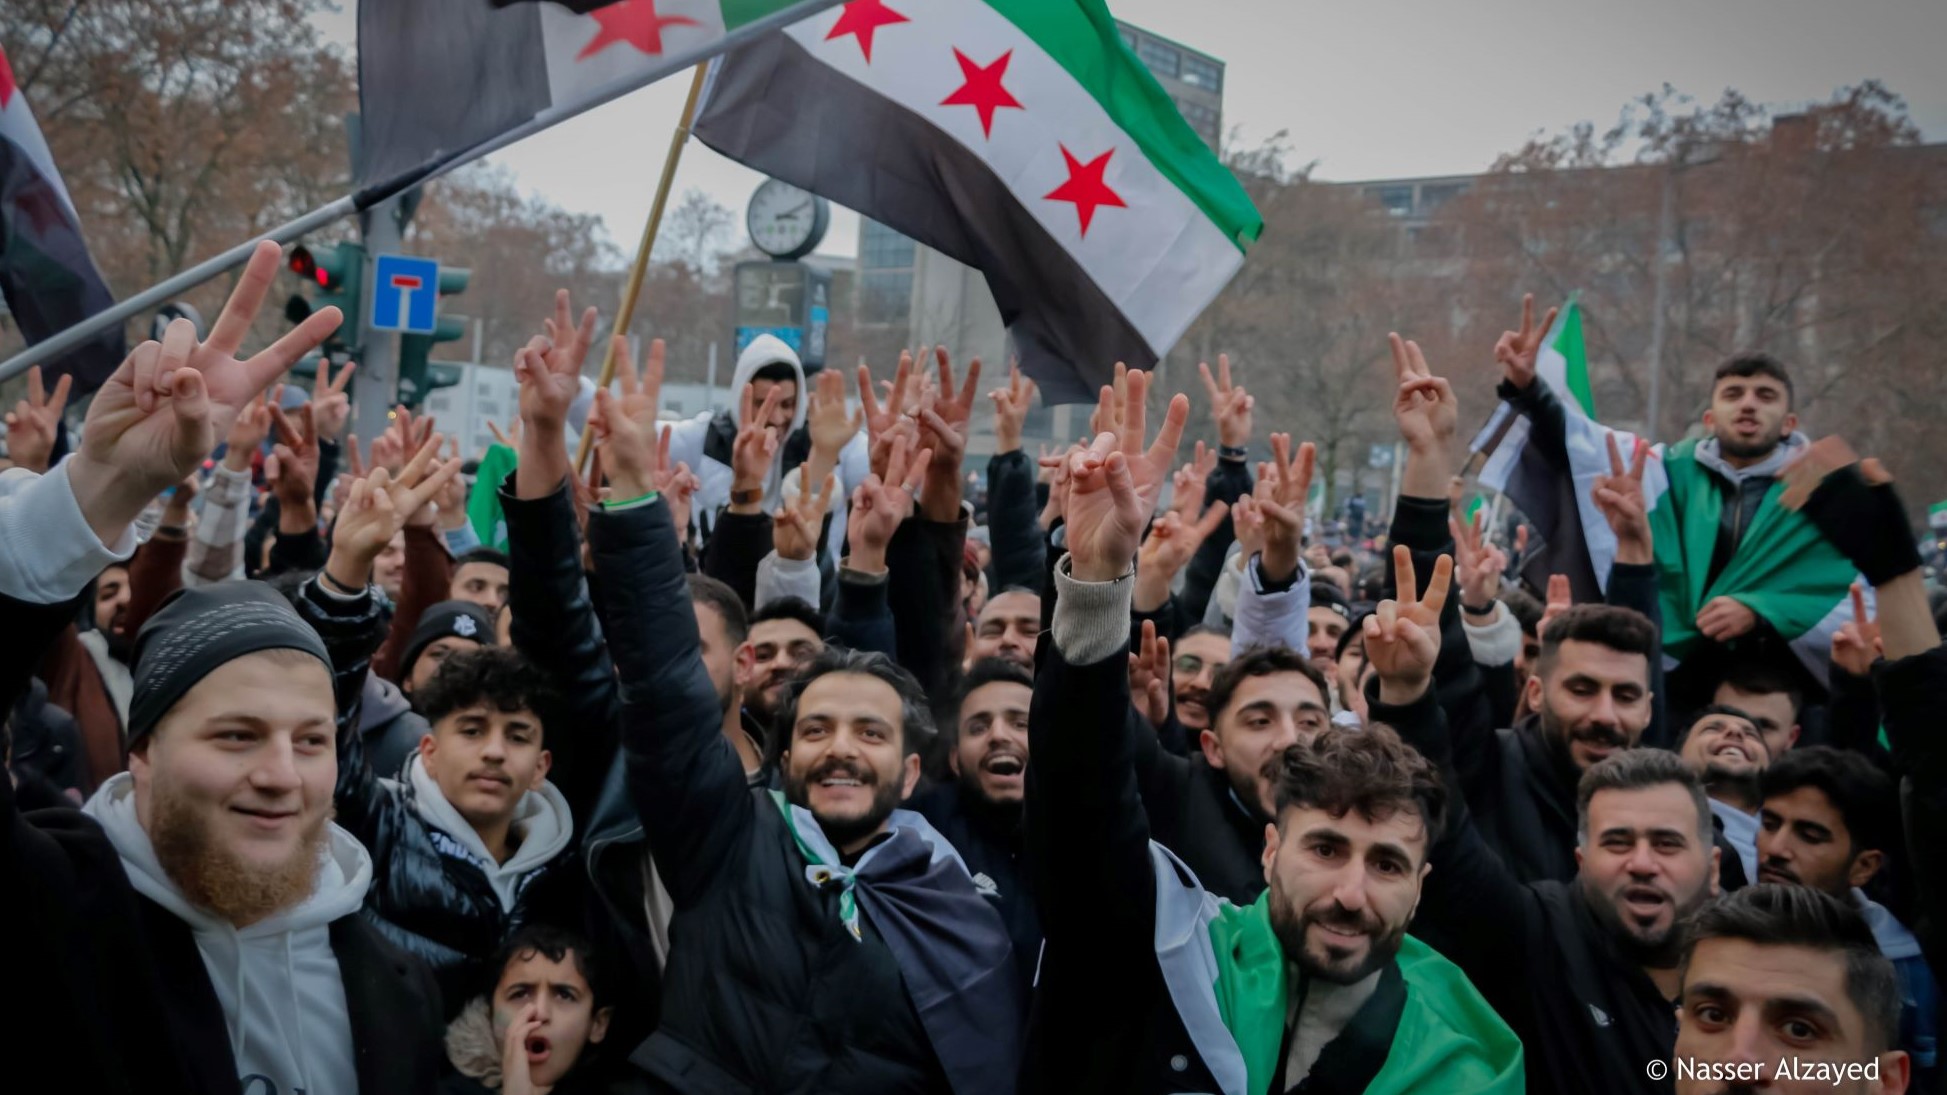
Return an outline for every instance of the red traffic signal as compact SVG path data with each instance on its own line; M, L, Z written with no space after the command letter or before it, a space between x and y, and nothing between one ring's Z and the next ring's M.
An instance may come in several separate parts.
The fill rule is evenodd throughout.
M315 280L323 285L323 278L314 257L307 247L300 245L291 250L288 260L288 270L306 280Z

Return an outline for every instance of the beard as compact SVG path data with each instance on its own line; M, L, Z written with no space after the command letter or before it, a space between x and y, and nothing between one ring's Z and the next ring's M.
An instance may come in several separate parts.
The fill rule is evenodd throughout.
M1626 953L1640 964L1665 969L1675 964L1685 942L1685 926L1693 914L1710 899L1709 886L1704 886L1686 901L1679 895L1665 894L1673 909L1668 927L1661 930L1646 929L1629 921L1622 909L1622 892L1606 893L1599 891L1593 883L1585 879L1582 883L1585 899L1597 918L1618 942Z
M1715 762L1708 762L1703 771L1702 780L1706 788L1721 797L1729 797L1738 800L1738 804L1748 812L1753 811L1762 800L1760 770L1754 767L1736 770Z
M1400 949L1406 929L1405 923L1389 928L1374 913L1347 910L1329 896L1301 910L1283 894L1281 886L1273 882L1268 906L1271 923L1286 958L1296 963L1305 974L1331 984L1348 985L1359 982L1392 960ZM1315 924L1363 934L1369 939L1365 954L1355 960L1351 952L1340 953L1330 946L1314 951L1307 930Z
M1554 713L1544 700L1537 712L1545 740L1550 743L1565 771L1579 779L1582 770L1576 765L1570 746L1574 742L1607 746L1615 751L1632 747L1629 738L1620 726L1598 725L1571 726Z
M245 860L219 843L205 817L184 798L157 786L151 813L151 841L161 868L192 903L241 928L302 902L313 890L318 863L324 852L328 815L321 817L301 834L297 848L283 861L266 867Z
M1762 436L1750 442L1745 442L1726 429L1716 433L1720 451L1723 455L1742 460L1753 461L1762 459L1770 455L1785 438L1782 430L1767 438Z
M883 780L867 766L841 760L831 760L821 764L803 776L784 775L786 800L793 804L804 807L810 812L834 847L840 847L857 842L878 831L899 803L901 789L896 783ZM810 805L809 785L833 776L852 779L872 790L871 804L865 813L857 817L836 817L821 813Z

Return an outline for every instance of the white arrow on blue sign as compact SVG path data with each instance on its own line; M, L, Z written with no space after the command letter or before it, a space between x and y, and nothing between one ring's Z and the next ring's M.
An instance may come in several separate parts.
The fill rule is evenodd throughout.
M385 254L375 258L371 308L369 312L372 329L415 334L432 334L436 330L439 269L438 260L413 256Z

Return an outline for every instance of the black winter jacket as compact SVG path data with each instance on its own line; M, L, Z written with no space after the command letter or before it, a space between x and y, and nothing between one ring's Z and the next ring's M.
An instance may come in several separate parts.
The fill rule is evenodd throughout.
M421 813L410 781L380 780L365 759L362 736L348 724L338 734L337 822L362 842L373 858L374 876L366 907L374 925L392 942L426 961L439 977L445 999L460 1004L478 989L486 960L515 929L535 920L579 929L583 897L571 838L563 850L523 878L512 911L504 910L490 880L460 839L431 825ZM296 601L300 613L321 634L333 659L335 685L341 697L361 694L371 655L385 637L385 613L369 587L360 598L342 599L321 592L315 579L306 583Z
M1042 939L1032 886L1032 875L1025 858L1024 812L1001 810L983 802L954 780L923 789L907 800L905 807L924 816L960 853L977 886L994 900L1006 924L1024 986L1031 986Z

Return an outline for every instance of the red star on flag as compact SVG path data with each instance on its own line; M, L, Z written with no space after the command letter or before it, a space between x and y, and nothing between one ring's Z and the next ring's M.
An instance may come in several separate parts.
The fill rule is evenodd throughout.
M4 49L0 49L0 109L6 108L9 104L17 89L16 82Z
M884 0L852 0L844 5L841 15L827 35L825 40L833 40L848 35L856 36L866 61L870 63L874 36L877 29L883 26L910 21L909 17L885 6Z
M686 16L661 17L656 10L655 0L623 0L593 10L589 15L599 25L596 34L575 57L577 61L585 59L616 43L626 43L645 55L660 56L663 52L662 29L668 26L702 26L697 20Z
M984 135L991 137L991 128L995 112L1001 108L1025 109L1021 104L1002 84L1011 56L1011 49L985 67L980 66L955 47L954 54L963 72L963 85L942 101L941 105L970 105L978 109Z
M1043 197L1048 200L1066 201L1075 203L1079 215L1081 235L1086 236L1096 209L1103 206L1126 207L1124 200L1105 183L1103 174L1114 151L1113 147L1086 163L1080 161L1062 144L1061 149L1069 176L1063 184Z

